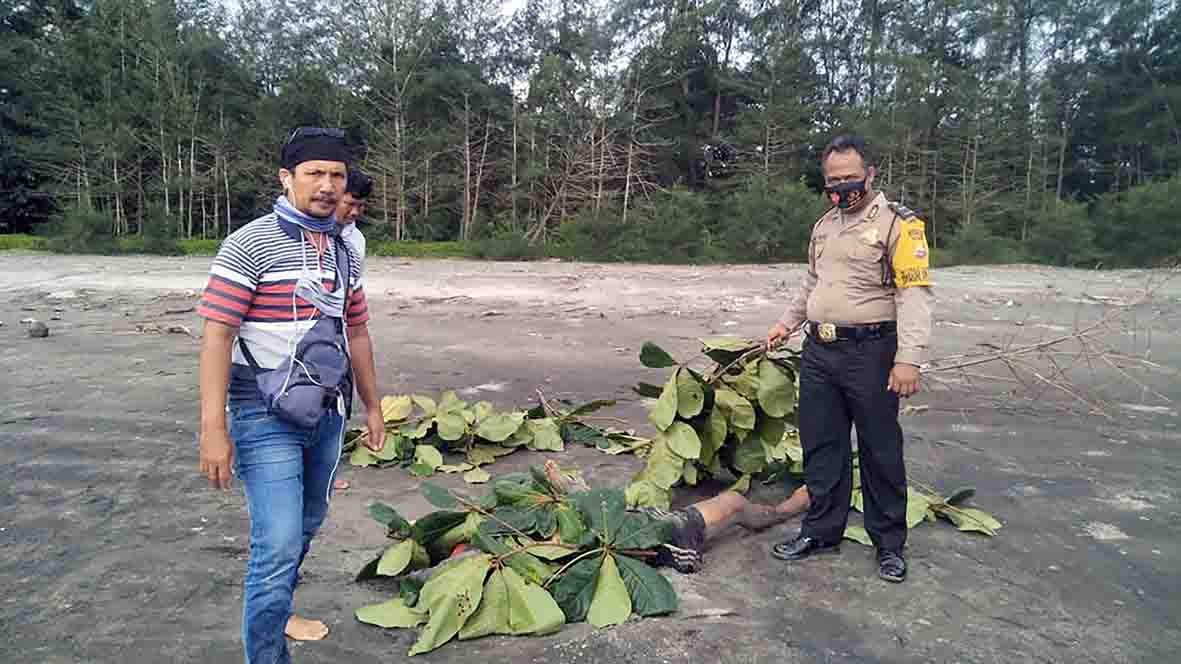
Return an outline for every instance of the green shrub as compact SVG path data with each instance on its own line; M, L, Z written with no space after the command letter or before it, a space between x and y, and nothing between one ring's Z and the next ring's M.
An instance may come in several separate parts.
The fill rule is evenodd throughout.
M47 251L49 248L47 238L25 234L0 234L0 251Z
M190 240L179 240L177 243L183 254L193 256L212 256L216 254L222 242L222 239L192 239Z
M759 262L793 260L806 260L812 226L828 207L827 202L803 184L795 182L776 183L765 177L751 178L744 188L731 195L724 201L717 225L720 242L726 253L736 262Z
M1170 179L1135 187L1127 191L1103 197L1097 205L1093 219L1096 245L1117 266L1145 267L1173 263L1181 256L1181 216L1176 211L1176 205L1181 196L1181 175Z
M410 241L396 242L392 241L378 241L367 243L366 251L367 255L374 256L423 258L464 258L468 256L468 249L464 242L454 241L420 242Z
M530 244L522 232L505 229L497 229L488 237L479 238L468 243L468 252L471 257L478 259L515 261L522 260L536 260L546 257L545 247Z
M116 237L112 234L113 219L105 213L94 209L74 207L66 210L61 218L52 223L48 243L49 249L58 253L81 254L101 254L108 255L118 253L119 249Z
M983 225L978 223L961 228L938 254L939 265L952 265L956 264L981 265L1009 264L1022 262L1025 258L1018 240L995 236Z
M1054 202L1046 212L1035 216L1027 246L1032 258L1038 262L1061 266L1091 266L1098 260L1098 253L1094 240L1092 221L1088 215L1086 205L1068 202Z

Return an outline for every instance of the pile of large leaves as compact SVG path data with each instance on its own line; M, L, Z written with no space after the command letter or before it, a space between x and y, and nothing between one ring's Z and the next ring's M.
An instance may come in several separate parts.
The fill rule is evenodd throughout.
M791 351L766 353L761 344L729 337L703 339L703 352L715 365L706 375L677 360L656 345L645 342L639 358L649 368L674 368L663 387L640 382L635 391L656 400L648 418L658 432L646 452L646 465L627 489L628 504L668 507L671 488L680 483L695 485L702 475L721 476L726 471L739 478L739 487L748 486L751 478L793 470L802 471L802 451L793 437L785 435L796 420L798 354Z
M488 494L478 500L423 483L424 496L438 509L411 524L388 505L374 504L370 515L383 524L394 543L361 570L357 580L388 576L400 580L398 597L356 610L359 621L387 628L422 627L409 655L428 652L456 637L462 640L492 634L523 635L552 633L568 622L586 621L598 627L621 623L634 614L646 617L674 612L678 600L669 582L646 562L670 536L668 524L643 513L627 510L623 491L608 489L567 492L536 466L527 474L506 475L494 481ZM424 582L414 571L428 568L431 572Z
M463 478L470 483L486 483L491 475L482 467L521 448L544 452L563 452L567 441L603 446L620 445L617 439L627 434L602 430L584 423L579 419L601 408L615 405L613 401L603 400L575 406L563 403L544 402L531 410L498 411L493 404L483 400L470 406L452 391L444 391L437 400L425 395L386 396L381 403L386 429L385 445L381 451L375 452L355 443L363 433L360 429L349 432L345 439L351 448L350 462L357 466L401 466L420 478L441 473L463 473ZM449 464L447 454L456 455Z
M768 352L761 343L729 337L702 339L702 352L712 365L706 373L695 370L651 342L643 344L639 360L648 368L673 368L663 387L640 382L635 391L655 400L648 417L658 432L646 448L635 448L647 457L645 468L634 477L626 492L629 505L668 507L672 487L682 484L695 485L704 474L717 477L727 472L738 479L733 488L745 493L753 479L771 483L788 474L804 479L803 451L796 432L799 354L789 350ZM988 513L962 504L975 492L966 488L948 496L912 487L908 489L908 528L944 518L963 531L994 535L1002 525ZM858 459L854 454L852 507L860 512L863 508ZM865 544L872 544L864 528L851 524L844 536Z

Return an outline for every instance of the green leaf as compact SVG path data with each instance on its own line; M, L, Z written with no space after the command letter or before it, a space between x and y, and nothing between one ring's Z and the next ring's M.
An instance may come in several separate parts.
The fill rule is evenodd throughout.
M754 407L750 402L736 391L724 388L716 389L715 402L727 417L731 427L737 429L753 430L757 423Z
M670 506L671 498L669 490L661 487L649 480L641 479L631 483L624 492L628 507L656 507L666 509Z
M427 466L434 470L443 465L443 457L440 451L432 445L417 445L415 449L414 462L420 464Z
M795 409L797 396L794 380L790 379L778 365L768 359L762 359L758 364L758 379L757 397L760 407L769 415L776 418L785 417Z
M481 422L491 415L495 413L495 408L490 402L482 401L475 404L473 410L477 422Z
M565 414L564 418L574 418L593 413L604 408L612 407L616 405L616 400L600 399L583 404L574 408L569 412Z
M628 589L621 576L614 555L608 554L603 557L595 585L594 595L587 613L587 621L593 626L598 628L624 623L632 613L632 603Z
M488 482L491 477L490 473L480 468L475 468L464 473L463 476L464 481L470 484L479 484Z
M745 398L752 401L757 401L759 388L758 367L758 362L750 362L743 368L742 372L736 375L730 374L725 375L723 379L733 390L737 392Z
M677 413L684 419L689 419L701 413L705 398L702 385L690 370L682 368L676 372L677 382Z
M448 490L429 482L422 482L420 485L420 490L428 502L434 507L448 510L457 508L460 502Z
M461 439L467 432L468 423L459 412L448 412L440 411L435 417L439 437L446 441L456 441Z
M701 447L700 459L703 464L710 464L719 450L724 446L728 431L728 427L726 417L720 408L714 408L710 412L703 428L698 431Z
M669 581L657 571L642 561L621 555L616 558L620 574L629 594L633 611L643 617L668 614L676 610L678 605L677 596Z
M563 503L558 506L556 513L557 528L560 541L564 544L581 547L593 544L594 538L587 528L578 510L567 504Z
M757 474L766 468L767 463L765 447L760 437L750 436L735 448L734 468L745 474Z
M594 596L601 562L599 558L586 558L570 566L551 587L553 597L565 615L568 622L574 623L585 620Z
M702 445L696 431L688 424L684 422L675 422L662 434L658 435L658 439L663 436L670 450L678 456L685 459L700 459Z
M851 502L851 507L859 512L864 512L864 499L862 489L860 487L852 489Z
M670 541L672 536L672 526L670 522L650 516L641 512L626 512L622 522L620 526L614 535L611 546L616 549L629 549L634 550L651 549Z
M660 386L645 382L640 382L631 389L642 397L655 399L660 397L663 388Z
M641 479L645 479L662 489L670 489L681 477L684 459L671 450L667 441L663 437L659 437L652 442L645 469L641 474Z
M372 518L386 527L389 532L409 532L410 526L409 522L394 508L383 503L378 502L370 505L368 509L368 513Z
M678 387L678 379L681 369L678 369L670 376L649 416L650 421L657 429L664 431L670 426L676 415L677 411Z
M402 601L404 606L409 607L415 607L418 601L419 594L423 585L423 581L411 578L403 578L399 580L399 597Z
M411 430L404 426L399 429L406 437L412 440L419 440L426 437L434 424L433 416L420 421Z
M565 422L560 425L560 434L563 440L570 443L579 443L587 445L597 445L608 440L604 432L600 430L577 421Z
M907 527L912 528L916 527L924 521L931 505L931 501L926 495L921 493L910 487L907 487Z
M850 524L846 526L845 530L842 538L857 542L866 546L873 546L872 540L864 527Z
M412 537L424 546L430 548L434 542L454 528L463 524L467 518L467 513L456 511L435 511L416 521L412 527Z
M744 353L758 347L757 343L734 337L713 337L700 340L703 346L703 353L722 366L728 366L736 360Z
M407 419L413 410L413 402L410 396L386 396L381 401L381 408L384 420L387 424L401 421Z
M616 489L597 489L572 494L571 498L577 507L585 523L598 539L605 544L613 542L622 525L627 512L624 493Z
M696 463L691 460L685 460L682 476L686 485L691 486L695 486L698 481L698 469Z
M476 415L474 411L469 409L463 409L460 413L463 418L468 426L475 424L477 420Z
M770 449L779 447L783 441L784 435L786 431L786 424L783 420L772 417L765 413L759 413L756 426L755 433L757 437L764 442L765 446Z
M486 554L464 559L434 575L423 587L420 593L419 607L429 611L429 618L418 639L409 652L410 656L431 651L453 638L479 607L483 592L485 578L490 568L491 560Z
M525 420L525 412L514 412L512 413L495 413L481 420L475 431L475 435L491 442L502 442L510 438L521 426Z
M480 607L459 633L460 640L476 638L492 634L519 635L552 633L560 628L565 621L565 617L550 595L537 586L528 584L514 570L501 568L492 572L487 581Z
M420 569L429 566L431 560L423 547L412 539L406 539L388 548L381 557L376 571L378 575L387 576L396 576L410 569Z
M981 510L973 508L945 506L936 509L937 514L947 519L957 526L960 531L969 532L980 532L994 537L997 532L1003 525L991 515Z
M448 413L458 413L464 409L466 403L458 398L455 392L450 390L442 393L437 409L437 414Z
M640 352L639 358L643 366L650 368L665 368L677 365L677 362L665 351L661 348L650 342L644 342Z
M355 615L360 622L386 628L412 628L422 624L427 621L427 612L420 609L408 607L404 604L403 599L399 597L377 604L362 607L356 610Z
M958 506L971 498L975 495L975 489L970 487L966 487L955 491L944 499L945 504L953 506Z
M367 448L362 445L357 445L353 450L350 456L350 464L354 466L363 467L373 466L379 463L379 459Z
M418 477L428 477L433 475L436 470L429 465L421 463L414 463L408 469L410 473Z
M466 463L454 464L446 464L439 466L436 470L440 472L449 474L465 472L471 470L475 467L471 463Z
M413 402L419 406L424 411L428 417L434 416L436 414L437 408L436 402L431 398L423 395L413 395L412 398Z
M540 451L552 451L559 452L564 451L564 445L558 425L552 418L528 419L526 423L532 436L532 440L528 445L529 449Z
M539 542L526 538L520 538L518 543L527 548L527 552L543 560L552 561L568 557L578 551L571 546L564 546Z
M493 463L497 457L491 451L480 446L476 446L467 453L467 462L474 466L478 466Z
M391 461L400 458L401 453L400 446L400 441L401 437L396 435L392 436L386 432L386 437L382 449L375 453L374 456L381 461Z

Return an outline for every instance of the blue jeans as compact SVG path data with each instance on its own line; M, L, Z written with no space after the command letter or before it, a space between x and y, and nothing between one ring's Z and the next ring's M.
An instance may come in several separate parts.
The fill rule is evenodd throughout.
M251 523L250 552L244 591L243 634L246 664L286 664L290 661L284 630L292 609L293 596L301 565L312 540L325 518L342 445L344 418L335 412L327 413L314 429L304 429L287 423L270 413L264 404L247 402L230 406L229 433L235 445L235 471L245 489Z

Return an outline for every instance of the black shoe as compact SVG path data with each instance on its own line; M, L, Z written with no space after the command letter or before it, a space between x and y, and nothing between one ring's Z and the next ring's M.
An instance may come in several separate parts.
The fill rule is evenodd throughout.
M905 579L907 569L905 560L900 552L884 549L879 549L877 555L879 566L879 577L887 581L895 583L901 582Z
M772 556L780 560L791 561L801 560L813 555L839 552L839 542L835 544L825 544L814 538L802 535L791 540L775 545L772 550Z

